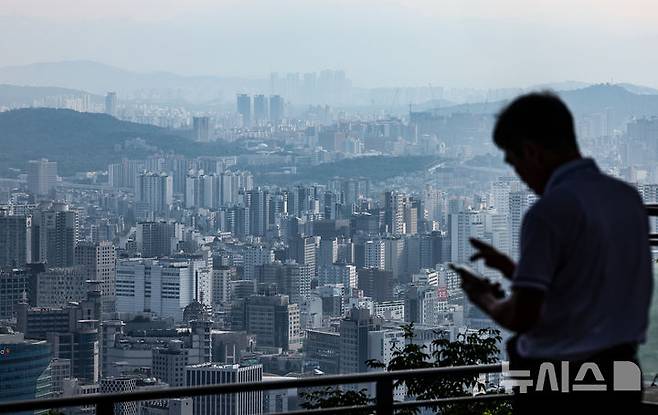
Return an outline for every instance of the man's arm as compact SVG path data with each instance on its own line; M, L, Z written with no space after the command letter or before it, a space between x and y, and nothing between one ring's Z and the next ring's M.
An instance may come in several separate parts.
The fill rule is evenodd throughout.
M489 244L475 238L470 238L470 243L477 251L470 257L470 261L476 261L480 259L484 260L486 266L500 271L503 276L509 280L511 280L516 268L516 264L506 255L497 250L496 248Z

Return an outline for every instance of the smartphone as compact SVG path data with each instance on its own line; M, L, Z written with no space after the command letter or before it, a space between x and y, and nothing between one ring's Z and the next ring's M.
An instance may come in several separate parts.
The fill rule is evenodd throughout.
M475 279L483 281L485 280L485 278L478 276L477 272L468 266L462 264L448 263L449 267L458 273L463 277L461 278L470 279Z
M449 263L450 268L457 272L464 281L477 282L491 284L490 280L484 277L479 276L475 270L466 265L461 264ZM493 293L496 298L505 298L505 292L500 288Z

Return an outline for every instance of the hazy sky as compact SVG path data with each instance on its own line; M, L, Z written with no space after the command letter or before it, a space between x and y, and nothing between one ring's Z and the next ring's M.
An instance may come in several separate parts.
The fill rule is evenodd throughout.
M0 66L72 59L89 59L137 71L168 71L190 75L204 74L251 77L265 77L272 71L308 72L329 68L343 68L358 86L428 85L490 87L519 86L562 80L632 82L658 87L658 5L655 1L565 0L534 1L530 0L418 0L402 1L380 0L110 0L0 0Z

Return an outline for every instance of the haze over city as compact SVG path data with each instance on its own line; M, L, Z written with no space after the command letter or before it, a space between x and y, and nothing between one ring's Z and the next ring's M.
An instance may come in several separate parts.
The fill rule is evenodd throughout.
M184 5L175 1L100 1L66 0L54 2L31 0L6 0L0 6L0 66L68 60L91 60L139 72L166 71L187 75L237 76L251 78L267 76L269 72L310 72L329 68L344 69L360 87L437 85L482 88L525 87L535 84L570 80L588 82L628 82L658 86L654 69L658 56L650 52L658 39L658 9L652 1L626 1L621 9L619 1L460 1L297 1L188 1Z

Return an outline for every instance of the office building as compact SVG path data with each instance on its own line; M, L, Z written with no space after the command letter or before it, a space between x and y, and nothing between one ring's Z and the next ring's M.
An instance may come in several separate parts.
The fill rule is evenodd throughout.
M23 333L16 333L5 327L0 327L0 402L4 403L14 401L37 399L49 399L52 395L52 388L51 363L52 358L51 345L42 340L31 340L25 339Z
M194 363L200 362L190 362L190 353L191 349L185 348L182 341L178 340L170 340L166 348L157 348L153 350L153 363L152 367L154 376L158 379L172 387L180 387L185 385L185 367Z
M141 222L137 224L136 240L137 248L143 258L154 258L168 256L175 252L179 242L183 240L183 225L171 222Z
M297 236L289 239L289 243L288 258L295 261L299 264L310 266L313 271L313 276L315 275L316 263L316 237L311 237Z
M75 249L75 264L84 267L90 280L100 281L101 285L101 292L103 303L103 312L114 312L114 299L116 291L116 247L109 241L102 241L95 243L90 243L84 242L77 245Z
M235 267L223 266L214 262L213 265L213 305L220 305L229 303L231 298L231 282L237 278L237 271Z
M199 275L194 270L194 265L188 260L163 259L159 260L143 259L118 260L116 275L116 311L121 312L135 313L152 312L162 318L171 317L178 321L182 321L184 308L198 298L195 290L198 286ZM202 296L212 299L212 293L206 293Z
M363 290L365 295L372 298L375 301L380 302L393 300L393 293L394 281L392 272L374 268L363 268L358 270L358 287Z
M304 341L304 348L305 358L312 362L317 362L319 369L326 374L339 374L340 362L340 333L317 330L306 330L306 337Z
M258 266L256 268L256 277L257 283L266 286L276 285L276 293L288 296L291 303L300 304L309 297L311 288L311 280L314 274L314 268L310 265L299 264L294 262L284 263L277 261L272 263Z
M340 373L343 374L365 372L369 369L366 364L369 355L368 332L375 330L380 330L382 322L380 318L371 316L369 310L365 309L352 308L348 313L347 317L341 320L339 329L340 337Z
M232 330L244 330L257 336L259 347L278 348L285 351L290 350L298 350L301 346L301 338L300 313L298 304L291 304L287 295L252 295L234 304L232 311Z
M346 288L358 288L358 278L356 266L349 264L333 264L318 267L318 285L328 285L341 284Z
M62 307L31 307L25 301L18 304L16 314L18 331L25 334L26 338L41 340L47 340L52 347L52 357L70 360L72 376L87 382L98 382L100 370L99 349L99 321L101 310L101 300L100 287L96 284L91 284L86 298L76 303L70 303Z
M238 364L230 365L225 365L214 363L206 363L185 367L185 386L190 387L223 384L229 384L255 382L261 382L263 378L263 370L262 365L243 366ZM262 391L248 391L229 395L225 394L206 395L193 398L193 415L253 415L262 413Z
M78 302L86 298L89 287L86 283L89 279L89 275L84 267L78 266L73 267L53 268L47 268L40 272L35 272L32 276L32 285L31 287L34 291L31 296L34 300L33 305L40 307L62 307L66 305L70 302Z
M42 204L33 212L32 223L32 262L45 262L51 267L68 267L74 265L75 260L74 254L79 234L79 216L77 211L70 209L68 204L56 202Z
M243 252L244 263L243 272L243 279L248 280L256 280L256 266L262 265L270 263L274 261L274 253L272 249L259 245L248 245Z
M101 379L100 384L100 394L127 393L132 392L136 390L137 383L137 379L133 377L110 377ZM138 412L139 402L131 401L133 402L120 402L114 404L114 415L137 415Z
M16 216L4 215L0 212L0 267L8 267L19 268L32 261L32 218L28 216Z
M28 302L28 299L33 298L34 284L34 277L32 268L44 269L43 264L31 264L25 268L4 268L0 269L0 320L8 320L15 317L16 309L19 302L23 300Z

